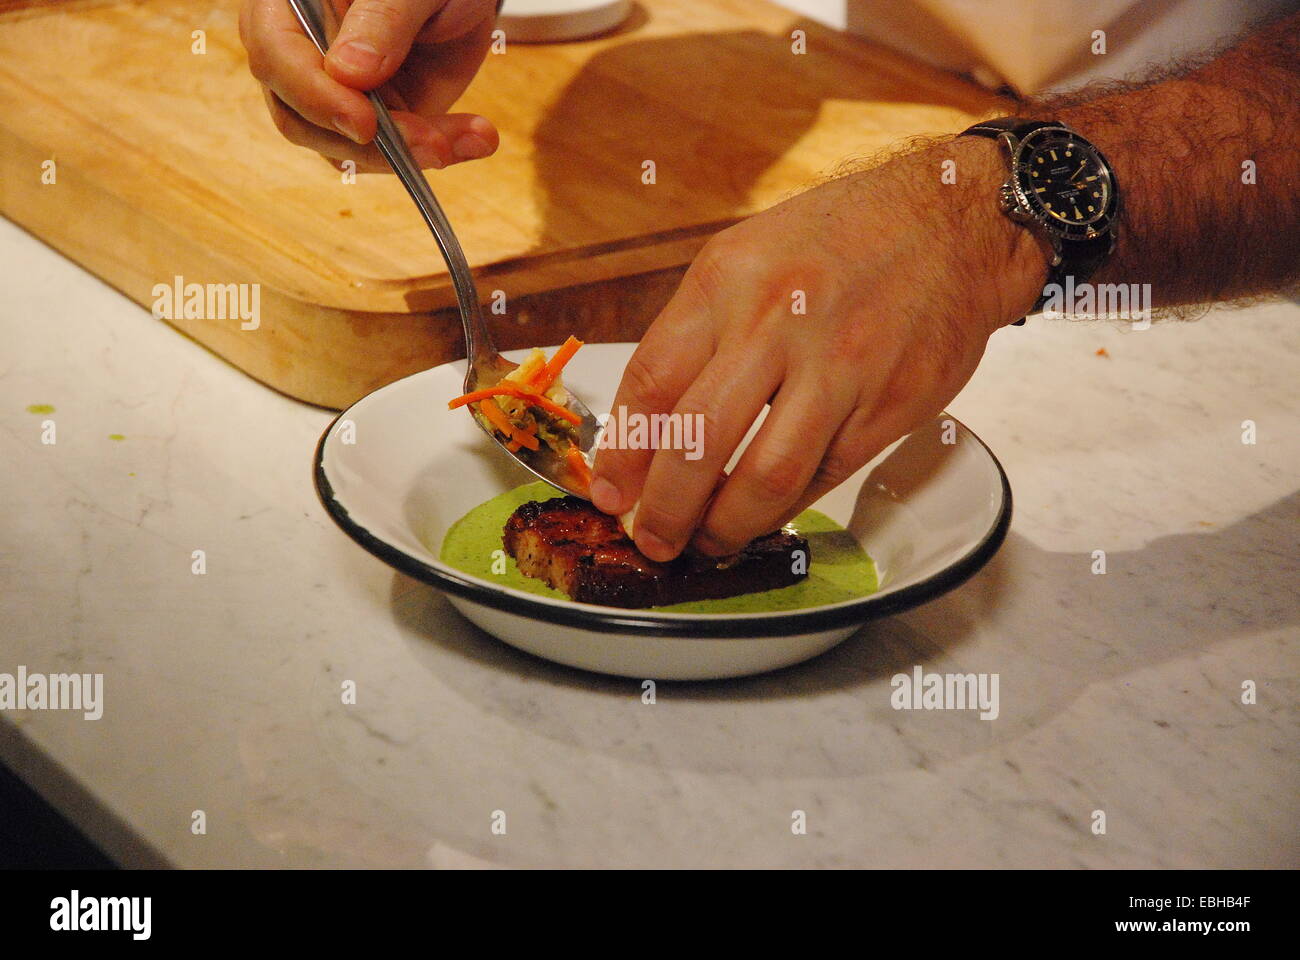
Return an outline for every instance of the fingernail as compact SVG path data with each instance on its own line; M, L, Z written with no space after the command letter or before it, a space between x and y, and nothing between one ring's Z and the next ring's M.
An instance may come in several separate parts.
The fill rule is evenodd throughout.
M462 134L452 145L452 152L459 160L467 160L485 157L492 152L492 147L480 137L474 134Z
M479 116L475 116L470 119L468 126L471 132L479 135L485 138L489 137L493 131L493 126L485 117Z
M676 555L676 551L663 539L649 531L637 529L635 541L637 546L646 557L659 562L666 562L670 560Z
M351 40L339 47L330 49L330 54L338 62L357 71L366 72L377 71L383 63L383 57L373 45L363 40Z
M334 127L340 134L357 143L364 143L357 128L351 119L347 116L342 114L335 117L332 122Z
M592 501L600 511L608 513L617 513L622 500L618 490L610 481L601 476L596 476L590 484L590 493Z

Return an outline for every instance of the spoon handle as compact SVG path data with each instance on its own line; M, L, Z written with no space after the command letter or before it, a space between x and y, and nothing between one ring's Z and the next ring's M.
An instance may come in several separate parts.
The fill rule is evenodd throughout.
M471 270L456 235L386 106L375 90L367 94L375 110L377 121L376 145L405 187L432 233L448 267L456 294L465 334L467 359L471 368L478 365L480 358L493 357L497 352L481 310ZM338 18L330 0L288 0L298 20L321 54L325 55L338 29Z

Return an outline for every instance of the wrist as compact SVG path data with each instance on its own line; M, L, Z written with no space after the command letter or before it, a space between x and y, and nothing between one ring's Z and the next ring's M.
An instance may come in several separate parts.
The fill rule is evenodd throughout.
M951 160L955 183L941 183L940 204L947 209L953 236L953 253L959 258L971 284L972 323L982 325L988 334L1027 315L1041 294L1048 272L1048 255L1039 239L1025 226L1012 221L1002 210L998 200L999 189L1009 176L1008 165L996 141L962 136L928 149L929 160L937 180L946 160Z

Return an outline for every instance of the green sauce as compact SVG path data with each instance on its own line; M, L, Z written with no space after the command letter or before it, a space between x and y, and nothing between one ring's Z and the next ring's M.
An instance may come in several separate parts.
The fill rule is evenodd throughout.
M874 563L849 533L819 511L806 510L787 525L808 539L811 558L806 579L783 588L718 599L675 604L650 609L665 612L714 614L770 612L814 607L866 596L879 588ZM449 529L439 554L442 563L484 580L540 596L568 599L563 593L547 586L543 581L520 574L513 559L506 554L502 543L502 529L512 513L527 501L552 499L562 494L541 480L504 493L473 509Z

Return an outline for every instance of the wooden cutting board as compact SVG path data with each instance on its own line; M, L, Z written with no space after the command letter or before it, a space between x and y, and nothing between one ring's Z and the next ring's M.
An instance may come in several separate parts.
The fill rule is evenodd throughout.
M308 401L336 408L397 377L464 355L447 271L419 216L393 177L361 174L351 183L318 156L282 141L267 117L237 36L237 0L0 0L0 211L146 307L155 305L157 284L259 284L259 326L211 316L173 319L172 324L269 386ZM594 341L639 338L700 246L715 231L796 191L846 157L865 155L907 134L953 131L1006 105L981 89L758 0L642 0L620 30L590 41L545 45L511 44L489 57L458 109L483 113L498 123L503 144L495 157L428 174L467 252L485 302L501 290L506 312L493 318L501 348L560 342L569 332ZM795 53L795 31L804 31L807 52ZM654 161L654 184L644 182L645 161Z

